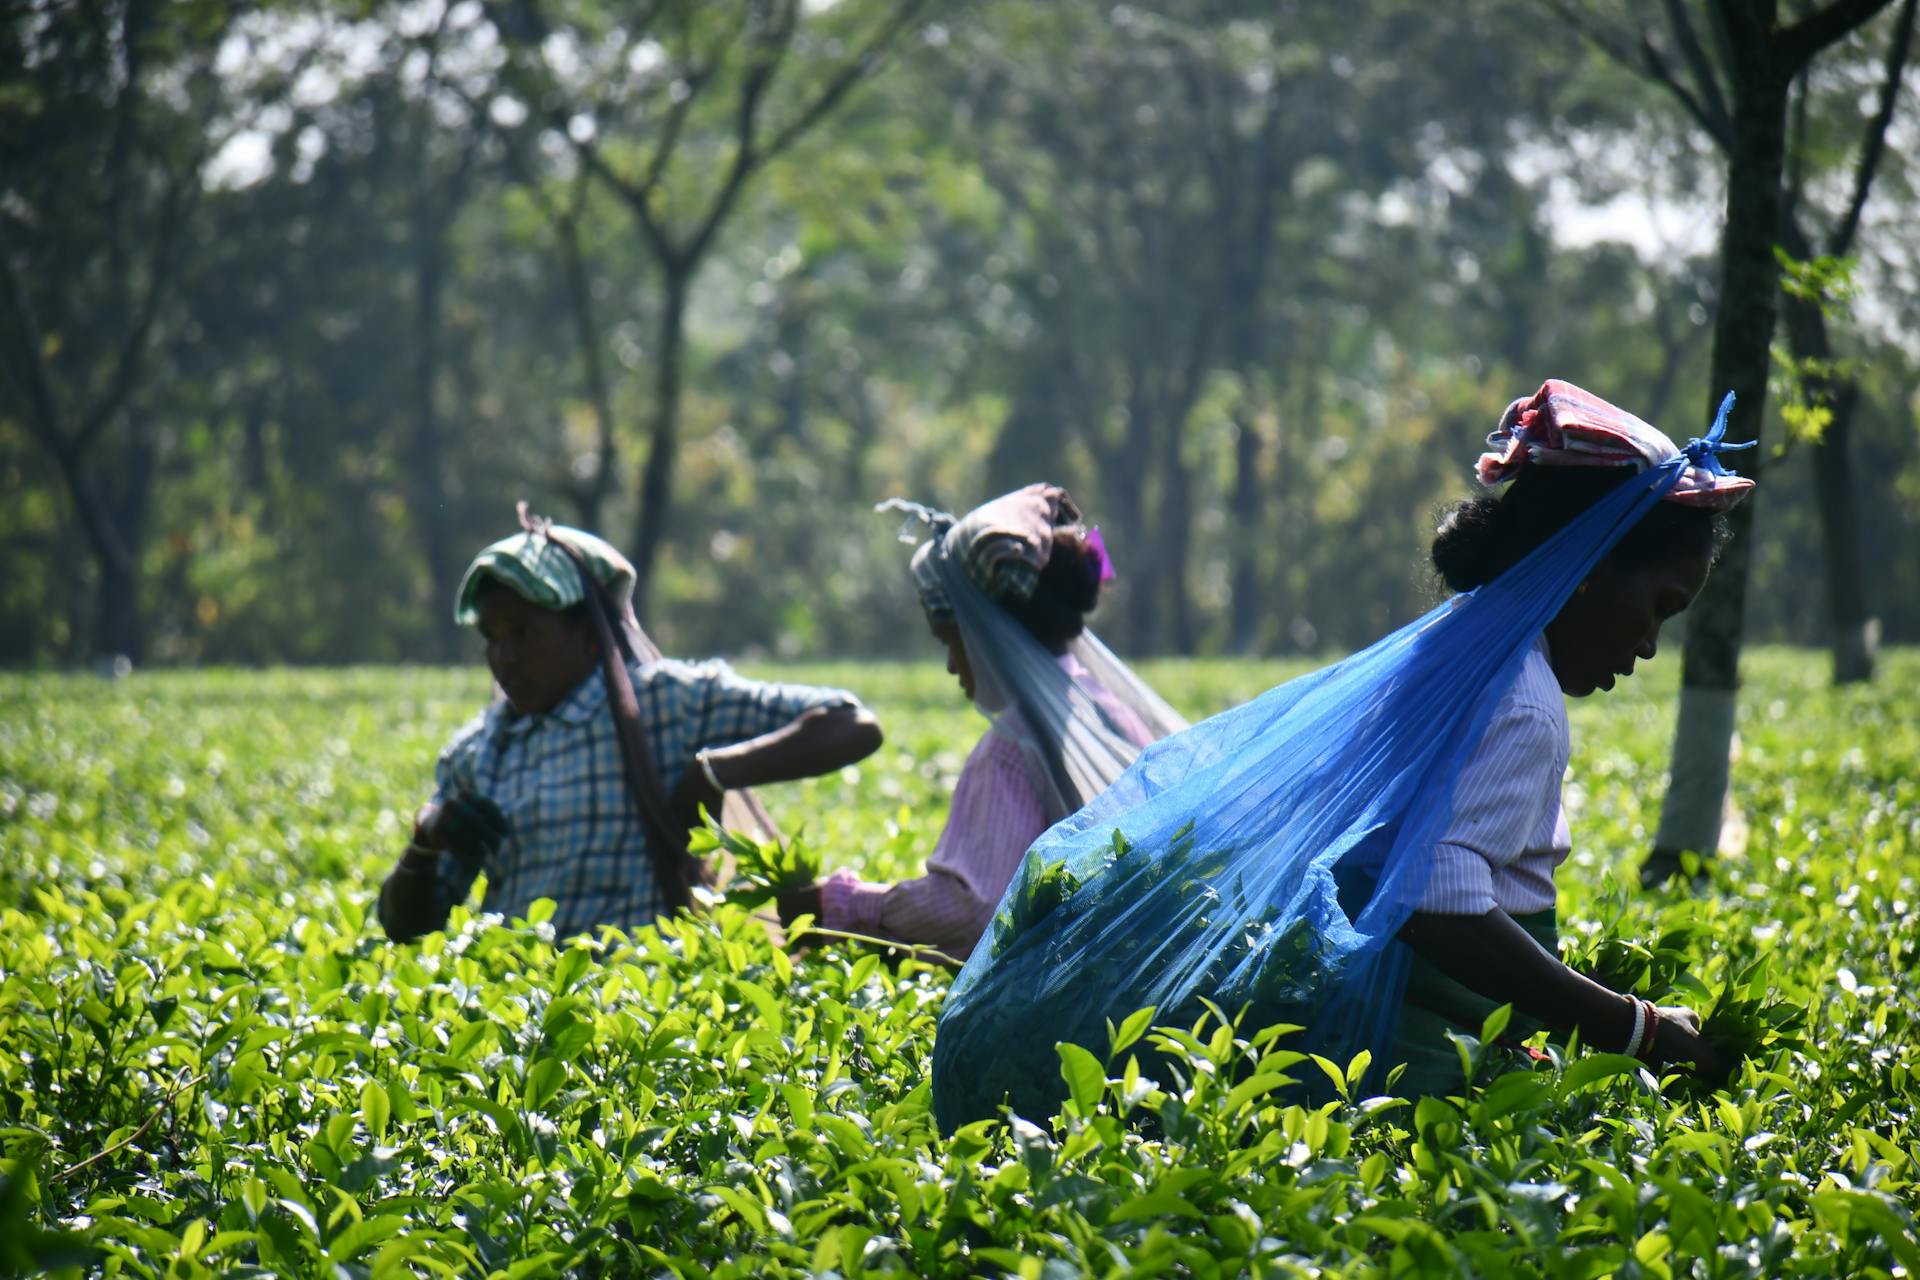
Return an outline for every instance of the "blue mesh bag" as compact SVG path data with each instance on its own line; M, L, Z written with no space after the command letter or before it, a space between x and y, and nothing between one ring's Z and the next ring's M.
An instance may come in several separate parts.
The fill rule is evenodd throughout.
M936 1115L944 1131L993 1114L1004 1104L1028 1118L1051 1115L1065 1095L1055 1045L1072 1041L1104 1057L1109 1024L1150 1005L1162 1024L1191 1023L1211 1000L1252 1028L1286 1021L1305 1027L1302 1046L1342 1064L1369 1048L1379 1072L1397 1022L1409 950L1394 938L1425 893L1433 846L1450 820L1454 783L1536 638L1601 558L1678 481L1691 459L1685 454L1633 476L1495 581L1449 600L1368 648L1148 747L1110 789L1045 833L1027 854L987 933L953 984L938 1025L932 1072Z

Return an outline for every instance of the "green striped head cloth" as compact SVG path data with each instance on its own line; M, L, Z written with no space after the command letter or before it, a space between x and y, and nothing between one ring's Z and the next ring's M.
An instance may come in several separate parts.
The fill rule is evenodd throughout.
M580 554L594 576L610 593L617 618L628 613L636 578L634 567L616 548L593 533L554 524L542 532L521 532L493 543L480 552L466 570L456 596L455 621L464 626L478 622L476 598L481 580L492 578L537 607L557 611L581 604L585 599L584 587L573 561L561 549L552 545L550 539L563 539Z

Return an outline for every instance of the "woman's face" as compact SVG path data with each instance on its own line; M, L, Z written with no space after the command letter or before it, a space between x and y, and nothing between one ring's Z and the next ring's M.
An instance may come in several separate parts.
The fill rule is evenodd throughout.
M488 666L515 711L527 715L542 714L552 709L592 673L600 653L588 630L563 613L538 607L503 586L483 590L476 601L479 631L484 641Z
M1617 678L1631 675L1636 661L1655 657L1661 624L1688 607L1703 588L1711 567L1711 553L1705 550L1668 557L1649 565L1622 567L1603 560L1546 628L1553 669L1563 691L1574 698L1613 689Z
M975 700L976 690L974 676L957 622L929 622L930 629L935 638L945 646L947 651L947 671L957 677L964 693L970 701Z

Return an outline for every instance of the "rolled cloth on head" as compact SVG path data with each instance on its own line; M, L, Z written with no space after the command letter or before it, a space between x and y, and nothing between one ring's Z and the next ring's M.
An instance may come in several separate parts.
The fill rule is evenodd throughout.
M1056 485L1033 484L978 507L961 519L895 498L879 505L881 510L903 510L929 526L933 535L916 550L911 568L918 593L930 622L957 626L975 679L974 701L1000 732L1019 745L1044 811L1053 822L1078 809L1122 773L1145 744L1184 727L1186 721L1085 628L1058 652L1045 646L1007 608L1031 600L1061 534L1081 531L1081 513L1065 490ZM1103 550L1090 537L1105 582L1112 570Z
M917 550L910 568L927 617L936 623L953 620L953 605L935 561L941 552L960 565L968 578L990 599L1000 604L1028 600L1051 556L1056 533L1079 530L1082 516L1069 494L1059 486L1037 482L982 505L957 522L950 517L931 519L935 536Z
M490 544L477 555L464 574L456 596L455 621L464 626L478 622L476 598L481 580L492 577L535 606L557 611L583 603L587 596L573 559L548 539L563 539L587 566L593 577L605 587L617 614L629 619L636 576L632 563L610 544L592 533L554 524L537 533L524 531Z
M1731 399L1724 403L1709 436L1681 448L1662 432L1628 412L1568 382L1550 378L1533 396L1513 401L1488 439L1489 450L1481 455L1475 470L1481 483L1491 487L1514 477L1526 465L1603 467L1630 466L1639 472L1685 457L1688 462L1663 500L1723 512L1742 500L1755 483L1722 467L1715 454L1752 446L1720 444Z

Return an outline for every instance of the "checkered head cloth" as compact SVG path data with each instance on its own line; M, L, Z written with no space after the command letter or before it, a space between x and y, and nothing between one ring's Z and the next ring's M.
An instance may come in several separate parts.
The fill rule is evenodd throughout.
M1604 467L1629 466L1640 472L1685 456L1688 463L1674 487L1664 496L1666 501L1724 512L1742 500L1755 483L1726 469L1718 460L1718 453L1751 447L1751 443L1730 446L1722 443L1732 399L1729 393L1708 436L1680 448L1664 433L1622 409L1568 382L1548 379L1532 397L1515 400L1504 413L1497 429L1486 438L1489 448L1477 462L1479 482L1490 487L1511 479L1527 465Z
M541 532L521 532L498 541L483 549L468 567L457 591L455 621L466 626L478 622L476 597L481 580L491 577L537 607L558 611L584 602L586 593L573 560L549 539L563 539L581 558L595 578L607 588L618 617L629 613L636 575L632 564L612 545L589 532L553 524Z
M1082 531L1082 515L1065 489L1038 482L984 504L957 521L952 516L896 501L882 505L883 509L905 509L929 523L934 535L917 549L910 566L915 585L930 621L952 622L954 610L940 579L938 559L951 558L987 597L1000 604L1028 600L1050 558L1056 534Z

